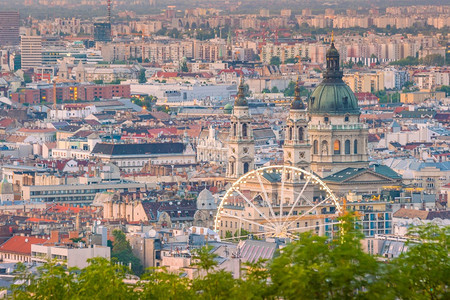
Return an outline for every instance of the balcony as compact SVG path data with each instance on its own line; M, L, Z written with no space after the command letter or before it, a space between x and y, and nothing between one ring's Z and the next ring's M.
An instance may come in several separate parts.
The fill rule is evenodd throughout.
M358 124L344 124L340 125L324 124L314 125L312 124L308 126L308 129L313 130L355 130L366 129L368 128L367 124L363 124L362 123Z

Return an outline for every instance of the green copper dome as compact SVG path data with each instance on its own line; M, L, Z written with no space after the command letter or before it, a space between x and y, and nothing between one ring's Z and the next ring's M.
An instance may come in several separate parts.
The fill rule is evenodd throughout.
M225 105L223 109L224 109L224 113L227 114L231 114L233 109L233 106L229 103Z
M310 96L309 101L309 112L315 114L359 114L358 102L352 90L343 82L322 82L314 91Z
M331 48L327 52L326 58L327 62L327 68L323 75L323 81L314 91L310 96L308 100L309 105L308 108L309 113L316 114L359 114L360 112L357 99L352 91L342 79L344 73L340 70L339 63L339 53L332 42Z

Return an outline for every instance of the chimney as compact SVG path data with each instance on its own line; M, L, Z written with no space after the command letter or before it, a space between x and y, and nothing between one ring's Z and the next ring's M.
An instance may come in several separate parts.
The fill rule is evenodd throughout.
M50 233L50 238L52 242L58 242L58 243L60 242L59 235L59 231L57 230L52 230Z
M70 231L69 234L69 239L71 239L78 238L79 236L79 232L76 230L72 231Z

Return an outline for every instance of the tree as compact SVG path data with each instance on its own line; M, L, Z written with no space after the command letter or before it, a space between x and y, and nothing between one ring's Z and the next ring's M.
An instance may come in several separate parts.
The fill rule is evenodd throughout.
M389 65L407 66L412 66L417 65L419 64L419 60L417 58L410 56L406 57L406 58L395 61L389 63Z
M131 262L131 268L134 274L139 275L143 273L143 267L139 259L132 253L132 249L130 244L126 238L126 235L120 230L114 230L113 232L114 240L111 257L121 263L125 266L128 266Z
M297 84L296 82L292 81L290 81L287 88L283 91L285 97L291 97L295 95L295 88ZM304 86L300 86L300 96L308 96L308 91Z
M32 79L30 75L26 73L25 72L23 76L25 84L33 82L32 81Z
M183 59L180 65L180 68L181 72L189 72L189 71L186 60L184 59Z
M438 54L430 54L421 59L420 58L420 63L424 65L431 66L441 66L445 65L445 58L442 56Z
M81 273L77 276L78 284L77 297L73 298L82 299L124 299L122 300L130 299L134 299L138 298L134 295L132 287L128 286L124 281L127 273L125 266L118 265L103 258L96 258L88 260L89 266L81 270ZM65 299L63 298L52 298L55 299Z
M375 278L377 270L377 261L371 256L363 252L360 242L361 236L360 232L356 229L353 217L349 215L341 218L340 233L331 242L327 242L327 237L317 236L309 232L301 234L299 242L294 242L283 249L280 256L274 259L270 267L270 275L276 295L286 299L334 299L353 299L357 294L359 298L368 297L367 290L370 286L370 282Z
M274 57L271 57L270 61L270 65L274 65L279 66L281 64L281 60L280 57L276 56L272 56Z
M275 86L273 86L271 90L271 93L278 93L279 91L277 87Z
M402 254L397 258L392 260L390 264L386 266L385 275L378 280L376 285L374 285L373 290L382 290L385 298L390 299L448 299L450 295L448 288L450 285L450 261L448 256L450 239L450 227L439 228L435 225L428 225L414 228L409 232L409 236L413 236L422 241L418 243L407 241L408 251Z
M287 58L285 61L285 63L298 63L298 59L296 58Z
M140 299L155 299L159 300L172 299L179 299L181 300L194 299L195 295L194 291L191 287L192 281L185 277L180 277L180 274L169 272L165 269L153 269L148 273L144 274L142 278L143 280L139 284L141 292L139 296Z
M146 75L146 71L145 69L141 69L139 75L139 80L138 82L142 84L142 83L146 83L147 81Z
M441 87L437 89L437 91L441 91L446 93L446 96L450 96L450 86L444 85L442 86Z
M17 267L18 276L15 278L21 282L23 281L28 283L28 287L24 284L12 285L12 293L13 299L71 299L78 289L75 278L76 267L68 270L65 266L54 261L50 261L37 269L37 274L33 274L26 269L25 265L21 264Z

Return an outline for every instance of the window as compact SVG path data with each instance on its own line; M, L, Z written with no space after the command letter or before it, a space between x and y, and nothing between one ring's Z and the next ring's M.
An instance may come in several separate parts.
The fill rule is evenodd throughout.
M345 143L345 154L350 154L350 146L351 148L350 140L346 140Z
M243 137L247 137L247 126L248 128L247 124L244 123L242 126L242 128L243 134L242 132Z
M329 122L329 117L324 117L324 121L325 123Z
M304 128L300 127L298 129L298 139L301 141L303 141L303 129Z
M339 140L335 140L334 145L334 154L339 154L341 153L340 148L340 142Z
M316 140L314 140L313 147L313 152L314 154L318 154L318 141Z
M345 116L345 122L349 122L349 117L347 116Z
M245 162L243 166L244 168L244 173L247 173L249 170L249 164L247 161L246 164Z
M358 144L357 140L354 140L354 154L357 154L358 152Z
M291 140L292 140L292 127L289 127L289 132L288 139Z

